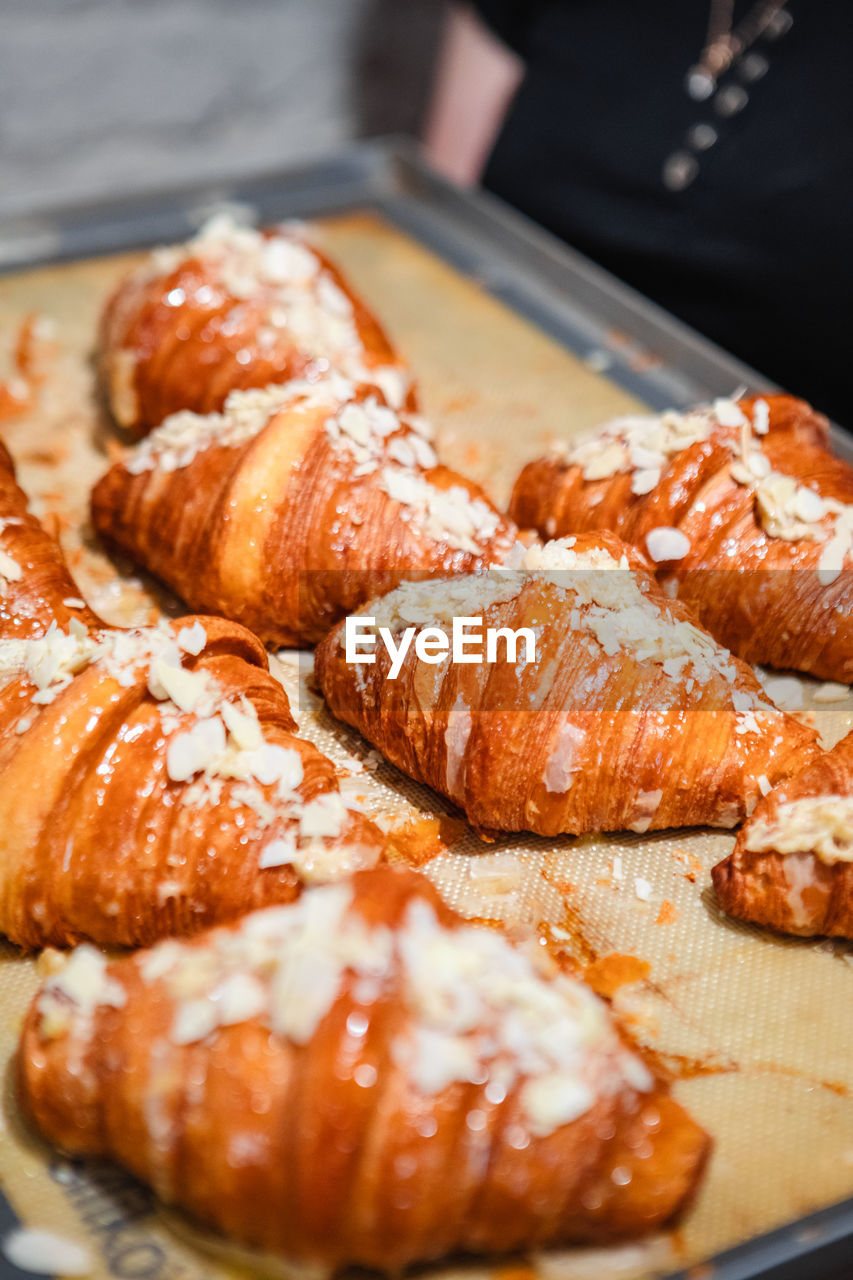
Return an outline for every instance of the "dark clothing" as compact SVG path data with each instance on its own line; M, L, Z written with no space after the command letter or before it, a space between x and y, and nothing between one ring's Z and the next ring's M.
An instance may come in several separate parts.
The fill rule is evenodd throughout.
M526 73L486 168L485 185L626 281L779 383L853 428L850 307L853 300L853 13L848 0L791 0L786 9L793 23L773 39L762 36L719 82L718 91L729 90L728 100L693 101L685 89L686 72L699 59L706 33L709 0L477 0L483 16L526 60ZM665 184L664 165L672 154L694 176L681 190ZM734 18L736 24L753 5L737 0ZM733 115L720 114L733 101L742 105Z

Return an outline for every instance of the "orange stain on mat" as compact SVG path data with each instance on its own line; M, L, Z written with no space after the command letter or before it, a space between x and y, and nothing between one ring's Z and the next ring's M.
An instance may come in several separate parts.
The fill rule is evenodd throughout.
M18 328L12 354L12 377L0 383L0 420L13 418L32 410L35 404L37 388L44 379L43 363L47 345L39 333L39 316L32 314L26 317Z
M583 976L586 981L599 995L610 998L623 986L644 980L649 975L651 968L650 963L635 956L616 953L611 953L595 960L585 967Z
M389 861L402 861L415 868L422 866L457 843L468 830L467 824L459 819L443 815L439 817L421 817L391 828L388 833L390 847Z
M661 904L659 912L655 922L657 924L669 924L674 923L680 918L677 908L668 900L664 899Z

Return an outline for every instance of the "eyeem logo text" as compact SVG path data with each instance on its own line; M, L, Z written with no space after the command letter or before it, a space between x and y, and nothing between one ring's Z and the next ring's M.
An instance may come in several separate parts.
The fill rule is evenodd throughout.
M525 627L517 629L489 627L484 628L482 616L461 616L453 618L450 634L440 626L408 627L396 634L384 626L376 627L376 617L350 614L345 621L345 658L347 663L372 664L376 662L376 645L381 642L391 659L388 679L396 679L413 642L416 656L422 662L436 665L449 656L453 663L470 664L505 662L519 664L519 646L523 643L523 665L536 662L536 637L533 629Z

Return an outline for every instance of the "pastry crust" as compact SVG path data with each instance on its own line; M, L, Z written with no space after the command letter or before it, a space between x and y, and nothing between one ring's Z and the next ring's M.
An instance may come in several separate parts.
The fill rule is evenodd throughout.
M531 629L537 636L536 659L462 665L446 655L434 664L419 660L413 640L394 680L388 650L377 646L372 666L346 661L344 625L339 625L316 649L316 677L334 715L357 728L399 768L453 800L480 831L530 830L545 835L631 829L641 831L692 825L734 826L755 806L762 781L778 782L819 751L817 734L772 706L751 669L722 649L695 623L686 607L667 598L640 557L612 533L586 534L527 551L521 572L496 571L451 582L407 584L361 611L398 638L406 627L446 626L453 615L482 617L482 628Z
M293 899L305 878L332 879L380 859L385 838L364 815L345 806L332 762L297 735L286 694L269 672L264 647L247 629L219 618L189 617L155 627L124 630L105 626L83 603L55 542L25 510L26 499L14 483L3 453L0 489L0 568L6 588L0 619L0 931L23 948L68 944L85 937L106 945L137 945L238 917L254 907Z
M808 672L825 679L853 682L853 599L850 586L853 537L853 468L829 453L827 421L798 399L779 395L717 402L708 409L658 418L618 420L558 455L530 462L518 476L509 510L518 523L551 537L608 528L655 557L660 577L722 643L747 661Z
M44 635L52 623L66 630L73 619L86 628L101 625L100 620L81 598L58 545L28 508L27 497L16 481L13 461L6 447L0 441L0 639L33 639Z
M19 1099L37 1130L67 1152L116 1158L168 1200L240 1242L297 1262L336 1267L355 1264L391 1271L460 1251L493 1254L587 1240L609 1240L654 1231L681 1210L695 1191L711 1142L619 1033L604 1004L581 983L551 969L542 948L513 946L493 930L470 925L447 908L424 876L385 868L357 874L348 885L311 889L293 906L253 914L231 929L218 929L187 945L168 944L108 965L95 953L78 953L35 999L25 1025L18 1061Z
M92 491L92 515L97 530L173 588L192 608L228 616L250 627L263 641L280 645L314 644L336 621L372 595L388 591L404 578L466 572L502 559L513 545L516 526L499 514L480 488L439 463L422 419L395 412L371 389L331 374L315 384L297 382L265 391L232 394L222 416L175 415L105 474Z
M794 935L853 937L853 732L772 791L759 803L749 821L740 829L733 853L712 869L712 880L721 907L736 917Z
M116 422L142 436L179 409L207 413L221 409L230 391L261 387L295 378L314 379L330 368L376 385L398 406L415 404L409 372L371 312L353 291L336 266L294 226L257 231L217 216L188 244L154 250L146 262L119 285L103 312L100 337L102 382Z

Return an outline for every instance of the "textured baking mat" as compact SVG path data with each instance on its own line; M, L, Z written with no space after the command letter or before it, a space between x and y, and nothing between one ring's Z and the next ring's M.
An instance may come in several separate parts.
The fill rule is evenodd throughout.
M554 841L522 836L484 846L433 794L402 777L353 732L335 723L309 688L310 656L291 653L274 662L306 734L349 773L345 784L394 831L401 856L424 867L451 903L467 914L543 928L573 956L675 1079L675 1093L715 1138L714 1154L698 1200L677 1231L637 1245L516 1259L490 1270L471 1264L430 1269L439 1277L498 1275L513 1280L639 1280L693 1265L730 1246L853 1194L853 1023L847 1014L853 985L852 952L846 944L788 940L721 918L709 892L709 869L732 848L732 835L702 832ZM519 466L555 437L570 435L637 404L628 395L375 215L349 215L323 223L326 242L411 359L449 461L481 480L502 503ZM177 604L129 566L106 559L87 528L87 492L118 441L95 397L92 360L97 314L107 290L136 257L121 256L30 271L0 280L0 382L13 374L15 344L26 316L39 315L24 352L34 389L30 408L3 416L0 427L39 514L54 521L81 587L95 608L113 622L128 624L179 611ZM53 1155L24 1128L15 1110L12 1065L21 1016L37 984L36 966L0 942L0 1055L4 1084L0 1124L0 1184L15 1214L29 1226L47 1228L88 1248L95 1280L110 1276L164 1280L253 1274L260 1264L221 1247L110 1167L75 1166ZM787 689L831 744L853 725L853 702L815 703L811 683L795 681Z

